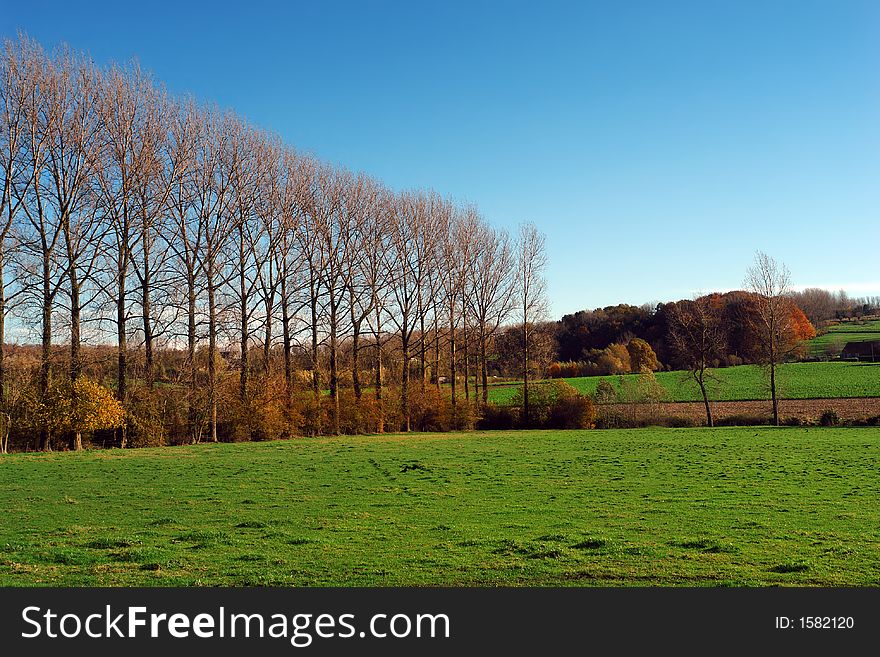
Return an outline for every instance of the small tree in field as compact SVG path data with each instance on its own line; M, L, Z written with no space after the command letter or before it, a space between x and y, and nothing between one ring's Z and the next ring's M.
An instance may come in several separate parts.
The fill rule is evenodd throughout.
M794 303L790 297L790 273L785 265L777 262L765 253L758 251L753 266L748 269L745 282L746 286L756 299L756 311L753 321L760 348L759 359L768 369L774 425L779 425L779 413L777 393L777 366L793 353L800 344L800 334L792 319L798 315L793 312Z
M708 427L714 426L706 385L707 380L711 378L710 368L716 359L723 356L726 344L726 339L721 320L721 309L712 296L705 296L692 301L681 301L667 306L668 335L669 343L676 358L681 366L688 371L699 387L704 404Z

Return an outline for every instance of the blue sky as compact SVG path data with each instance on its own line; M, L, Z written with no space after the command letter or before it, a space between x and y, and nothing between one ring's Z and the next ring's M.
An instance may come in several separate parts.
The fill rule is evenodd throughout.
M136 58L177 94L188 93L233 109L302 150L378 177L395 188L430 187L447 196L476 203L490 222L513 228L522 220L534 221L548 236L550 294L554 315L621 302L654 302L739 287L757 248L788 264L795 285L845 288L855 295L880 294L880 3L812 0L745 2L389 2L178 2L60 2L8 3L0 17L0 34L13 36L20 28L49 47L63 40L103 62Z

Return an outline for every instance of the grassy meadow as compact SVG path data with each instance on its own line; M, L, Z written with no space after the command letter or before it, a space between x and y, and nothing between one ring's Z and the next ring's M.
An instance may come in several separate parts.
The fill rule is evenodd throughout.
M863 342L880 340L880 320L876 321L854 322L841 323L830 327L827 331L807 342L810 355L819 356L827 355L831 346L838 352L848 342Z
M829 586L880 585L880 430L873 428L726 428L392 435L74 453L15 454L0 457L0 585L241 585L478 585L662 585Z
M826 399L852 397L871 397L880 396L880 363L838 362L810 362L782 364L779 369L777 383L780 396L790 399ZM769 387L765 370L754 364L711 370L714 379L709 385L710 398L716 401L742 401L768 399ZM666 392L665 401L685 402L690 401L701 401L699 388L686 371L656 372L656 379ZM606 380L617 388L621 376L564 378L582 393L594 394L600 380ZM516 390L516 384L497 384L489 387L489 401L498 404L509 403ZM639 375L625 375L623 379L635 379Z

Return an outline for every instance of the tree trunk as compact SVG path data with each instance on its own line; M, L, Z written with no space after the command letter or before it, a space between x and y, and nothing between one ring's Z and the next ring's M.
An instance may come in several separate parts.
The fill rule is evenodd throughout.
M438 397L441 390L440 376L441 366L440 337L439 330L439 321L435 304L434 321L434 341L435 355L434 370L432 374L435 381Z
M70 338L70 378L71 384L75 383L81 374L82 370L81 343L81 315L80 288L75 267L70 266L69 276L70 284L71 319ZM78 451L82 449L82 438L79 427L74 427L72 448ZM78 402L77 397L74 393L73 398L74 407Z
M484 406L488 405L488 387L487 354L486 337L483 331L481 329L480 342L481 377L482 381L482 398Z
M127 344L125 306L126 285L127 263L123 263L120 267L118 274L118 297L116 301L117 347L117 399L124 405L127 393Z
M5 255L3 245L3 237L0 237L0 414L5 414L7 411L5 350L5 321L6 311L5 284L3 268ZM4 448L2 453L6 453L5 442L3 443ZM8 421L3 428L8 428Z
M240 347L241 355L240 370L239 395L241 403L246 404L248 397L249 371L248 355L249 329L248 325L246 276L244 260L244 242L243 229L239 229L240 233L239 293L240 299Z
M464 388L465 400L470 401L469 366L470 362L469 355L469 336L466 321L463 324L463 347L464 361L463 366Z
M420 387L421 392L424 393L426 388L426 368L427 362L426 353L427 343L426 345L425 322L425 313L420 311L420 372L421 376Z
M216 295L213 267L212 263L207 269L208 317L209 342L208 359L208 386L210 419L209 420L209 430L212 442L218 442L217 427L217 373L216 368L217 362L217 338Z
M411 429L411 423L409 401L409 384L410 380L409 363L410 350L409 337L405 332L401 335L402 341L402 368L401 391L401 412L403 420L403 429L408 433ZM404 326L406 326L406 318L404 318Z
M312 434L315 435L319 434L321 430L321 406L318 363L318 311L317 307L318 303L317 294L313 282L311 285L311 343L312 373L312 383L314 420L312 424Z
M145 381L148 389L152 391L155 379L152 324L151 319L151 304L150 291L151 287L150 248L147 230L142 235L144 262L144 269L141 293L142 318L145 348Z
M128 265L123 265L118 273L118 296L116 304L117 344L117 399L125 406L127 391L127 342L125 308L126 279L125 270ZM124 429L118 430L121 448L126 448L126 441Z
M776 383L776 362L777 356L775 348L775 342L776 336L775 327L775 323L771 317L770 327L769 354L771 396L772 402L773 422L775 426L779 426L779 416Z
M285 406L288 437L292 436L293 432L292 430L293 410L292 406L293 392L292 344L290 322L289 305L286 286L286 272L281 281L281 290L282 330L284 371L285 383Z
M528 379L529 369L528 364L529 360L528 340L529 340L527 324L525 321L523 327L523 417L525 426L530 426L529 391Z
M265 329L263 347L263 374L268 378L271 372L271 358L272 322L272 313L274 309L274 292L266 297L265 304L266 317L265 320Z
M189 431L192 443L200 442L200 432L197 427L196 403L197 383L196 340L196 295L194 270L190 268L187 273L188 295L188 319L187 342L187 358L190 370L189 383L188 416Z
M776 373L776 364L771 362L770 369L771 396L772 402L773 422L775 426L779 426L779 414L775 375Z
M381 369L382 357L382 351L379 333L375 334L376 342L375 379L374 381L375 396L377 407L377 433L384 433L384 415L382 401L382 373Z
M42 267L43 271L42 292L42 336L39 384L39 393L41 402L46 403L49 395L51 367L52 320L51 315L52 300L50 274L50 264L48 255L44 253ZM51 437L45 422L40 431L40 450L45 451L51 451Z
M456 380L456 345L454 319L454 312L450 307L450 321L449 325L450 339L450 346L449 355L451 394L451 402L454 407L457 403Z
M709 401L705 385L704 376L704 370L700 370L697 377L697 382L700 388L701 393L705 408L707 420L707 426L711 428L714 424Z
M359 371L360 328L360 322L353 322L352 351L352 382L354 395L357 402L361 402L362 392Z
M340 405L338 372L337 305L334 295L334 291L331 287L330 292L330 351L329 356L330 364L330 391L333 408L332 416L332 431L334 435L339 435L340 431Z

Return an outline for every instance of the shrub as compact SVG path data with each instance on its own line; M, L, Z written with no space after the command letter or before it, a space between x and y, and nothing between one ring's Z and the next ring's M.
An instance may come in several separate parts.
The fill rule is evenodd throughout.
M559 380L554 380L546 383L536 384L529 386L529 417L523 417L524 402L523 387L518 387L511 400L510 404L520 409L520 426L543 427L548 421L551 407L560 396L572 396L577 394L577 390L565 381Z
M682 416L667 416L660 421L662 425L672 428L692 428L699 424L694 418Z
M768 416L755 416L736 414L716 419L715 426L748 426L772 424L772 418Z
M448 431L451 427L451 413L448 407L451 406L449 398L433 386L426 386L424 390L420 389L419 385L411 386L409 397L410 421L412 430L429 432L438 431Z
M477 424L478 428L490 430L507 430L512 429L518 424L519 418L519 414L516 408L504 405L498 406L490 403L483 408L482 415Z
M455 405L449 404L451 428L457 431L467 431L472 430L480 419L480 415L477 404L473 402L459 399Z
M607 404L614 403L616 395L616 390L612 383L605 379L601 379L598 383L595 395L596 403L601 404Z
M162 411L162 405L160 395L144 387L135 387L128 396L126 423L125 431L127 444L132 447L162 446L167 443L168 433L165 415Z
M836 411L832 409L827 409L820 415L819 422L820 426L827 427L836 426L840 424L840 419Z
M560 397L551 406L546 427L556 429L586 429L595 427L596 413L595 407L591 399L584 395L578 394L571 397Z
M560 379L546 383L529 386L529 418L524 417L520 411L519 426L523 427L568 429L572 428L593 428L595 420L595 409L591 399L581 394L570 384ZM522 410L524 406L523 389L519 388L514 394L510 404Z

